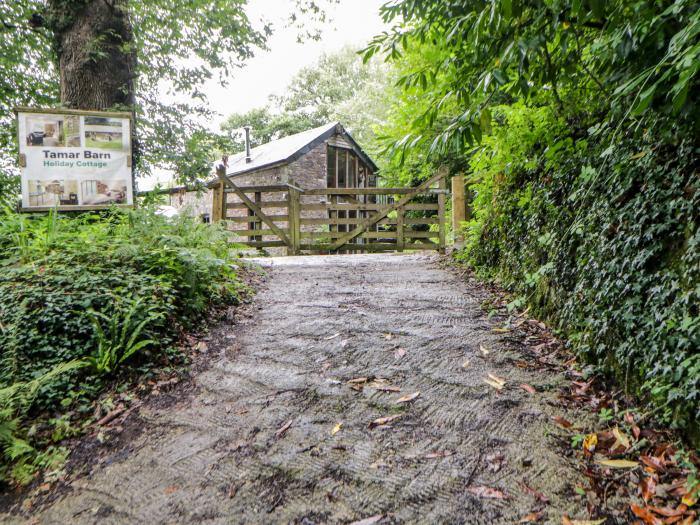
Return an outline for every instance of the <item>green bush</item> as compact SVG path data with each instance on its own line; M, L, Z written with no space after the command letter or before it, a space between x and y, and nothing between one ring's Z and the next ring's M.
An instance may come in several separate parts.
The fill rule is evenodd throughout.
M213 306L235 303L244 287L237 274L236 257L224 229L216 225L205 225L186 215L170 219L158 215L150 209L69 216L65 214L24 215L7 212L0 216L0 389L33 381L64 363L79 360L93 366L77 371L67 372L40 387L33 401L35 409L50 410L69 405L78 391L82 397L94 398L104 386L102 375L113 374L127 359L137 367L149 363L147 354L160 361L164 353L180 336L182 330L196 326Z
M585 120L561 122L550 109L515 106L497 108L493 136L485 137L483 150L471 160L471 170L483 179L471 189L476 191L475 218L467 227L469 247L459 256L518 292L520 298L514 306L529 304L535 313L558 324L581 356L607 373L614 374L630 392L640 393L655 405L657 413L668 423L693 433L700 427L700 307L700 186L698 178L698 147L693 134L669 122L649 119L624 132L599 126L585 127Z

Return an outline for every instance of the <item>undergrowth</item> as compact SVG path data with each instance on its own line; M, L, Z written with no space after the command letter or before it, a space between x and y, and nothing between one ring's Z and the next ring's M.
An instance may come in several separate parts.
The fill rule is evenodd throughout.
M52 213L45 215L25 215L6 210L0 213L0 453L0 481L28 482L37 470L64 453L56 445L68 432L71 418L86 418L92 401L112 382L121 375L148 370L153 364L166 362L177 353L173 349L183 330L195 328L213 306L235 303L245 289L237 272L236 258L224 229L214 225L205 225L186 215L168 219L149 209L69 216ZM19 405L4 393L31 392ZM34 415L43 414L38 425Z
M497 107L493 132L470 162L470 170L480 180L473 185L475 218L466 225L467 247L458 257L474 266L483 275L499 280L519 295L510 307L526 307L558 326L581 357L602 372L615 376L628 392L640 395L659 419L697 439L700 422L700 222L699 147L693 134L660 117L649 118L623 131L613 127L581 112L576 119L562 120L551 108L519 105Z

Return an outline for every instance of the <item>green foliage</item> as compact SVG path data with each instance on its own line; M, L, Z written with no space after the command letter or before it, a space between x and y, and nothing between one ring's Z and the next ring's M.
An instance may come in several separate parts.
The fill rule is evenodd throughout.
M41 411L67 410L83 399L94 399L104 387L107 378L159 363L167 363L173 353L169 348L175 343L183 329L199 323L211 308L237 301L243 287L237 274L236 257L229 244L227 232L220 226L203 224L185 214L169 220L148 208L130 211L115 210L101 214L84 214L71 217L64 214L30 215L5 212L0 219L0 392L30 393L35 409ZM24 457L26 430L16 405L12 405L1 417L10 434L21 438L12 441L6 459ZM27 460L15 465L17 472L12 474L10 465L5 465L5 475L19 479L33 474L37 461L47 459L34 454L34 445L28 445ZM65 423L55 423L54 436L67 435ZM61 368L65 362L80 363L80 367ZM52 370L62 370L60 377Z
M419 89L427 109L414 117L415 130L407 140L427 147L434 152L462 152L464 147L479 142L489 128L488 108L517 99L533 101L545 96L563 114L571 96L590 110L611 110L618 123L651 110L679 115L692 121L697 115L697 106L691 94L698 91L700 8L694 0L663 2L648 0L623 1L567 0L553 2L449 0L445 1L401 0L381 7L385 22L396 22L394 29L375 38L365 52L366 59L382 52L395 61L402 60L403 54L415 47L441 50L440 59L413 63L398 82L407 90ZM449 120L436 136L427 132L447 113ZM459 108L452 114L444 109L451 106Z
M473 184L475 219L467 224L468 248L462 256L486 275L493 276L520 294L537 314L557 324L568 336L576 352L601 370L617 376L629 391L638 391L654 404L660 416L675 426L690 430L697 428L700 405L700 367L697 350L700 346L700 231L700 189L697 184L698 146L685 129L666 121L648 118L639 129L631 129L621 135L599 125L587 127L584 120L572 128L549 108L531 108L520 104L495 108L493 134L484 138L481 149L470 159L470 167L479 180Z
M37 395L42 387L56 380L59 376L86 366L85 361L76 360L60 364L41 376L29 381L14 383L0 389L0 481L17 480L21 485L29 482L39 467L48 463L55 463L57 458L50 452L42 454L38 453L27 439L26 432L22 425Z
M121 0L109 3L112 9L123 10L133 29L133 40L122 42L116 50L136 54L136 70L134 74L135 108L113 108L136 110L138 139L137 172L146 173L154 166L174 170L183 182L193 182L193 169L185 150L197 134L207 134L205 123L213 117L202 89L211 80L224 84L259 49L264 48L273 30L272 23L250 20L247 14L247 0ZM17 0L0 3L0 110L0 172L16 158L16 133L12 109L17 106L56 106L60 104L57 50L63 45L60 36L72 24L76 13L95 0ZM301 39L319 38L321 25L326 21L326 8L337 0L294 0L287 13L279 13L283 24L298 26ZM109 27L91 42L90 57L102 67L108 67L113 49L101 46L106 41L115 41ZM201 177L204 164L199 162L196 177Z
M568 336L573 349L604 372L617 376L627 390L643 395L666 421L691 432L700 430L700 360L697 350L700 346L700 189L698 185L698 77L700 45L700 5L690 0L672 2L567 0L554 2L449 0L445 1L400 0L383 6L384 19L396 27L375 39L365 51L365 58L384 53L393 63L399 77L397 99L380 134L388 156L383 174L407 185L424 178L440 164L448 165L453 173L464 172L472 190L474 218L466 225L467 249L459 255L485 276L496 278L518 294L509 308L530 307L532 312L553 322Z
M86 313L95 330L97 341L97 348L94 354L87 357L86 360L99 375L110 374L120 365L138 351L155 343L153 339L142 339L142 334L147 326L159 320L160 316L143 307L142 299L138 298L125 306L119 306L116 311L109 315L91 310ZM103 322L107 328L103 328Z

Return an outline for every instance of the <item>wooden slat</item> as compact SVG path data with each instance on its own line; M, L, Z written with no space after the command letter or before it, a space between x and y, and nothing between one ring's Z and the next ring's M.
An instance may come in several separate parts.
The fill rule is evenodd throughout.
M257 223L262 222L260 218L255 216L235 216L233 217L227 217L226 220L230 222L237 223ZM268 215L268 218L275 222L287 222L289 218L288 215Z
M267 186L237 186L242 192L247 193L259 192L263 193L286 192L290 188L286 185L271 185ZM232 188L227 188L225 193L236 193Z
M286 245L289 245L289 240L285 233L278 228L267 216L258 205L249 198L246 194L239 190L238 186L227 177L225 173L225 167L222 165L217 168L217 174L220 180L227 186L233 189L238 197L253 211L255 215L259 216L268 227L275 232Z
M332 232L306 232L302 231L300 234L302 239L306 239L310 238L315 239L321 238L336 239L346 235L347 232L340 232L336 231ZM379 232L366 232L359 235L356 237L367 239L397 239L397 233L393 231L381 231Z
M261 248L268 247L283 247L288 245L282 241L235 241L232 243L249 247Z
M388 216L391 212L407 205L413 197L413 194L407 194L397 202L388 206L359 224L356 228L341 238L334 242L333 247L336 248L348 243L352 238L360 234L380 220ZM414 191L417 193L428 188L434 183L444 179L445 174L440 172L420 184Z
M330 251L341 250L370 252L387 251L396 251L396 243L379 243L357 244L345 244L337 248L332 244L319 243L307 244L301 243L300 249L306 251ZM411 244L406 248L411 250Z
M419 231L405 230L405 236L408 238L439 238L440 235L439 232Z
M440 247L439 244L433 243L413 243L405 245L405 250L434 250L439 251Z
M373 204L367 203L353 204L339 203L335 204L331 203L302 203L300 208L304 211L351 211L355 210L372 211L381 211L391 206L386 204ZM432 203L414 203L412 204L407 204L403 207L408 211L438 211L438 204Z
M262 201L258 203L260 208L287 208L287 201ZM227 209L251 209L245 202L231 203L227 203Z
M363 220L362 218L344 218L340 219L336 218L301 218L301 225L353 225L357 224ZM423 225L438 224L439 220L437 217L423 217L419 218L404 218L404 225ZM394 218L385 218L376 223L380 225L396 225L398 221ZM242 220L236 222L247 222ZM270 216L273 218L276 216Z
M322 188L318 189L312 189L304 190L304 195L386 195L390 196L395 195L402 195L415 193L415 188ZM441 192L436 189L427 189L419 192L416 194L437 194Z
M239 236L276 236L277 234L271 230L258 230L252 229L254 230L227 230L232 234ZM284 232L287 233L287 229L283 229Z

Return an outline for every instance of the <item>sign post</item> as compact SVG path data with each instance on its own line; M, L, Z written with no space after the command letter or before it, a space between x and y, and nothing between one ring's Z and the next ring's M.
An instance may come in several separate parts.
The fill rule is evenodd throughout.
M44 211L55 209L66 211L103 209L115 206L133 206L133 180L131 150L131 114L124 113L18 108L16 112L19 143L22 199L22 211Z

